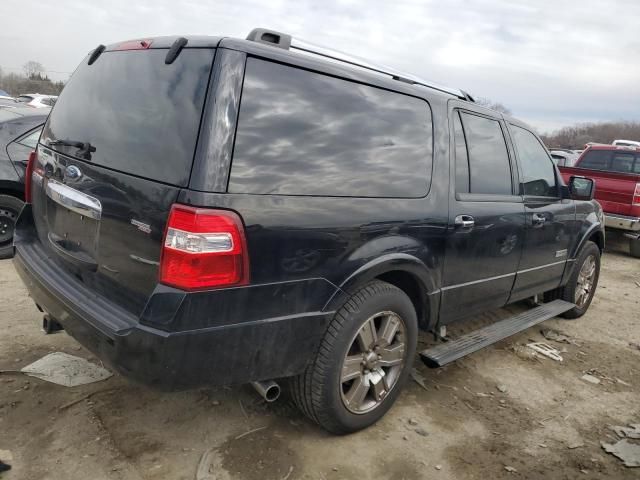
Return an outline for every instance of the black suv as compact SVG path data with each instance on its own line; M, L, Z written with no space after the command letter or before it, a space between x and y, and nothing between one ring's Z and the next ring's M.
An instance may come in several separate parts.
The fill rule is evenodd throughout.
M559 313L575 318L586 312L595 291L604 241L601 209L592 199L593 182L576 176L566 187L542 144L526 125L476 104L469 95L305 44L277 32L255 29L246 40L206 37L142 39L94 49L76 70L52 111L29 166L28 201L16 227L15 265L37 305L76 339L123 374L163 389L251 382L270 400L278 393L272 380L285 379L304 414L331 432L346 433L371 425L389 409L411 371L419 328L445 336L447 324L532 296L538 299L537 308L424 351L421 355L427 364L437 367Z

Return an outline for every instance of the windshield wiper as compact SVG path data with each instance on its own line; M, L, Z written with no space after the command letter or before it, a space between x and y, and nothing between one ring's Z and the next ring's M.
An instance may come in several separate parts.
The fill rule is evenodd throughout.
M60 140L54 140L49 142L49 146L56 146L56 145L73 147L79 149L77 154L87 160L91 160L91 153L95 152L97 149L88 142L75 141L69 140Z

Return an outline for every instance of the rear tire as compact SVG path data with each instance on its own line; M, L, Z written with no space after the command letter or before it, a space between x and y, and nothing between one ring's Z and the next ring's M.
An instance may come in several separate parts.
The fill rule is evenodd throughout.
M631 256L635 257L636 258L640 258L640 237L636 238L633 238L629 239L629 247Z
M310 363L304 373L291 379L291 390L295 403L306 416L326 430L335 434L346 434L366 428L379 420L389 409L396 399L410 372L416 349L418 328L416 312L410 299L403 291L388 283L380 281L372 281L354 293L336 313L327 330L314 360Z
M544 298L546 302L557 299L561 299L571 303L575 303L576 307L562 314L563 317L569 319L575 319L580 317L585 314L589 307L593 298L598 283L600 268L600 251L597 245L593 241L588 241L582 249L576 260L573 271L566 285L557 289L545 293Z
M13 257L13 233L15 228L15 224L24 204L20 199L9 195L0 195L0 259L5 259Z

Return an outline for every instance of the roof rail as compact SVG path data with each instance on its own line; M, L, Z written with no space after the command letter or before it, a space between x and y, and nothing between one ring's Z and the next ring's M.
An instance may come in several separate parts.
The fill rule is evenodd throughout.
M344 63L378 73L390 76L395 80L410 84L423 86L454 95L462 99L472 102L475 101L469 94L459 89L444 86L429 82L412 75L400 72L389 67L373 63L367 60L332 49L313 44L300 39L295 39L290 35L275 31L261 28L256 28L251 31L247 37L247 40L256 42L288 50L295 50L307 54L317 55L333 61Z

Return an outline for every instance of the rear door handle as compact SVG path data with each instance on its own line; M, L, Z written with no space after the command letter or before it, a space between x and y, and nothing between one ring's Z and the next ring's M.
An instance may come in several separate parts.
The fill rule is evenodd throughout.
M475 221L473 217L469 215L466 215L462 214L464 215L459 215L455 217L454 223L455 227L460 228L470 228L474 227L475 223Z

